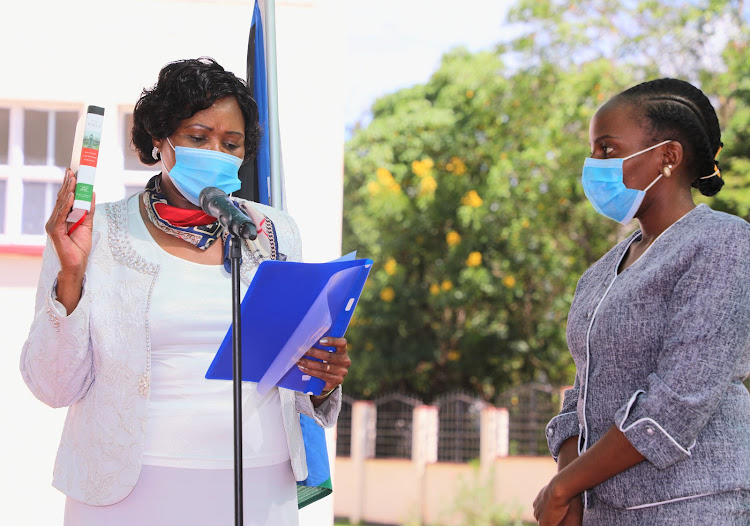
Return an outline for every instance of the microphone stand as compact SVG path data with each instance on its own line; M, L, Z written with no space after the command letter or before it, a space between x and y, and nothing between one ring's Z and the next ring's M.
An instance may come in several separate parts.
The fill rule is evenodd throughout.
M233 402L234 424L234 470L235 492L235 526L242 526L244 518L243 511L243 465L242 442L242 387L241 340L241 308L240 265L242 253L242 239L254 240L257 236L257 227L220 188L207 187L200 191L199 200L200 206L206 214L217 218L223 227L231 234L227 255L230 260L232 287L232 339L233 361Z
M235 526L242 526L244 517L243 512L243 465L242 442L242 391L241 338L241 315L240 264L242 239L236 235L232 235L230 240L229 255L231 266L232 292L232 313L233 371L234 446L235 517Z

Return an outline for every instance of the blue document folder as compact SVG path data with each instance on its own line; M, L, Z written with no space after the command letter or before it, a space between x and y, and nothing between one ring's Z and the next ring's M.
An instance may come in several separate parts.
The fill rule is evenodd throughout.
M302 373L296 363L312 346L334 352L334 347L321 347L318 342L323 336L342 337L347 329L372 265L372 259L349 259L345 258L325 263L303 263L280 261L265 261L260 264L241 304L242 380L258 382L258 391L262 395L275 385L319 396L324 386L323 380ZM230 327L206 374L206 378L232 380L232 328Z

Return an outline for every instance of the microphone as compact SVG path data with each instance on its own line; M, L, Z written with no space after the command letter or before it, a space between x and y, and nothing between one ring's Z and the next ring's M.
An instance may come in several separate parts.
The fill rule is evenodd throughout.
M254 240L257 236L257 229L253 221L237 208L225 192L215 187L207 187L199 193L199 200L200 206L206 214L218 218L219 222L232 234L240 238Z

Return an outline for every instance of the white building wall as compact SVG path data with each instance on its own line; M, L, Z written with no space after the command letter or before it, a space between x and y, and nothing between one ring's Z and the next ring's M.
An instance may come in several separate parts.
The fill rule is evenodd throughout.
M208 55L241 77L245 76L247 42L253 6L252 0L62 0L26 0L2 5L0 48L4 50L0 66L0 106L83 109L88 104L104 106L106 113L96 181L97 201L102 202L123 197L123 184L143 184L155 171L123 172L123 137L121 113L131 110L142 89L154 85L159 70L167 61ZM342 0L284 0L276 2L278 75L281 138L288 210L298 222L303 238L305 260L324 261L340 255L344 138L342 74L343 20L339 13ZM0 524L15 526L61 523L64 497L50 486L52 465L65 410L52 410L35 400L19 377L18 358L32 318L34 288L38 271L39 258L0 254L0 329L5 344L0 355L0 465L4 466L0 483ZM301 525L332 524L332 506L330 497L302 512Z

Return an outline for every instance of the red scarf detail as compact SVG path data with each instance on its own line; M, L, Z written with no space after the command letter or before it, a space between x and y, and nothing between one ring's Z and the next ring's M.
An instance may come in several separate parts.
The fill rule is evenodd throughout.
M163 203L155 203L154 207L161 218L173 225L179 227L201 226L213 223L218 219L207 214L203 210L185 209L176 207Z

